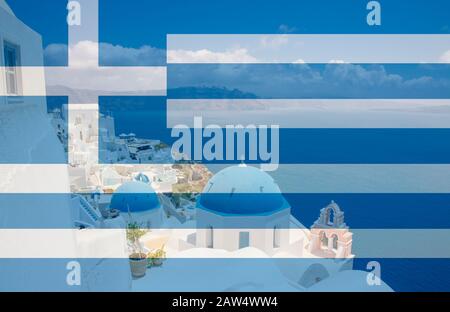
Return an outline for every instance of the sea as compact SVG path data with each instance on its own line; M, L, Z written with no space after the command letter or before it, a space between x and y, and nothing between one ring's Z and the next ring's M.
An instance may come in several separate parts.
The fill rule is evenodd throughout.
M318 217L320 208L324 207L333 200L340 205L345 214L345 221L350 229L450 229L449 211L450 207L450 194L442 193L432 193L433 189L443 190L442 184L448 183L439 166L426 173L427 183L422 184L425 193L391 192L374 193L370 191L374 183L381 183L384 190L399 190L399 178L395 176L396 171L374 172L377 181L373 181L370 176L357 176L363 174L356 168L345 170L340 173L327 176L326 168L304 173L299 178L299 174L288 167L281 166L277 171L270 173L282 190L290 190L284 194L290 205L292 214L303 224L309 228ZM367 270L367 262L376 260L381 264L381 278L396 291L450 291L450 259L444 258L410 258L359 258L355 249L356 257L354 261L354 269ZM169 130L165 128L165 119L161 121L161 115L136 111L122 111L114 114L117 134L134 132L137 137L159 139L168 143L174 142ZM389 144L395 144L395 140L387 143L385 133L374 133L370 139L372 144L377 142L388 150L377 150L375 155L366 154L357 147L331 144L327 147L332 155L332 149L339 148L346 152L338 155L345 155L354 152L370 161L381 155L389 155ZM287 147L280 147L281 151L299 155L309 146L298 147L294 142ZM333 184L337 190L345 189L343 186L352 184L356 176L359 184L352 186L359 192L333 192ZM419 150L412 158L412 163L422 160L423 154ZM209 165L211 171L216 172L227 165ZM411 140L405 145L410 149L417 148L415 140ZM318 192L324 184L328 185L325 193ZM450 145L442 149L445 156L450 150ZM441 248L450 248L444 239ZM302 190L302 185L306 185L302 192L292 192L291 190ZM389 164L389 156L382 161ZM438 164L441 158L437 156L435 159ZM396 159L400 164L402 159ZM348 160L355 159L349 156ZM323 162L327 163L326 156ZM431 133L436 130L431 128Z

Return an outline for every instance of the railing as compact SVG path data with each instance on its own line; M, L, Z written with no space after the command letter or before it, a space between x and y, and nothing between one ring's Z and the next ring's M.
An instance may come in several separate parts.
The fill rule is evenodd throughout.
M79 200L84 212L90 217L92 221L96 222L100 220L101 218L101 214L92 207L91 205L83 196L79 195L78 196Z
M182 223L186 222L186 217L179 214L179 213L169 198L163 194L160 194L159 196L161 200L164 210L172 216L173 216L176 218Z

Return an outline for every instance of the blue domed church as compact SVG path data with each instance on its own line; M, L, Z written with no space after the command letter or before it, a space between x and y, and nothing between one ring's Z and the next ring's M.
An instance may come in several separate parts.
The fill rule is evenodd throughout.
M110 207L111 208L119 210L124 218L127 222L137 222L142 227L150 228L154 227L155 228L160 227L162 220L162 207L158 196L150 184L140 181L130 181L121 185L114 193L111 200Z
M255 247L268 253L289 244L289 237L290 205L283 196L278 186L270 175L255 167L242 165L225 168L212 177L197 200L196 213L197 224L196 243L197 247L225 249L230 251L248 247Z

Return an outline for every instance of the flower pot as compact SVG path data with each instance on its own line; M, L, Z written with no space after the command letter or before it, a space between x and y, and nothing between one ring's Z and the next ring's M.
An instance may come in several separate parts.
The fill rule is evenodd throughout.
M161 258L155 258L152 260L153 266L161 266L163 262L163 259Z
M132 254L129 259L131 271L133 277L138 278L145 276L147 267L147 262L146 255L144 254Z

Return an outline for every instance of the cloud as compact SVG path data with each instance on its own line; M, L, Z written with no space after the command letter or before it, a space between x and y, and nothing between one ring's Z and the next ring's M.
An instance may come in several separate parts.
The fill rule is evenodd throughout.
M132 67L127 66L123 67L113 67L87 68L73 68L69 70L61 67L47 67L45 72L46 76L46 86L61 86L82 91L83 90L90 90L101 91L102 95L113 95L118 92L142 92L149 95L164 95L166 88L166 69L163 67ZM51 95L59 95L57 94L48 94Z
M98 44L94 42L90 41L82 41L74 45L69 47L70 66L74 68L92 68L98 66Z
M165 50L155 48L145 45L139 48L129 48L118 45L114 45L107 43L100 43L99 46L96 42L88 41L81 41L67 49L67 45L61 44L52 44L46 47L44 51L45 61L45 65L54 65L63 66L67 65L68 52L70 56L71 66L77 68L86 68L98 66L99 60L102 65L109 66L140 66L165 65ZM98 56L100 50L100 60Z
M67 45L63 44L49 44L44 50L44 64L47 66L67 66L68 58L68 52Z
M291 27L285 24L281 24L278 29L279 32L282 33L286 34L291 33L293 33L297 31L297 28L295 27Z
M282 34L284 35L273 35L261 36L260 43L262 47L267 48L274 48L276 49L289 43L288 35Z
M164 51L146 46L139 49L126 48L119 46L115 46L108 44L101 44L102 56L105 56L108 65L134 65L132 66L98 66L98 44L91 41L82 41L69 47L70 60L70 67L46 67L46 82L48 86L63 86L74 89L96 90L110 92L138 92L148 91L165 92L166 86L166 67L144 66L147 62L161 60L161 56L165 55ZM46 48L44 53L49 61L59 65L61 60L64 56L67 58L67 46L63 45L51 45Z
M349 64L337 59L323 65L309 65L302 59L298 59L292 64L267 64L263 65L229 64L239 61L243 63L258 63L258 59L242 47L221 52L216 52L205 49L193 51L187 50L173 50L168 52L168 58L171 62L206 63L229 63L227 64L211 64L207 66L181 66L171 74L169 87L213 86L239 90L253 93L260 97L377 97L449 97L450 80L434 76L433 70L418 65L416 75L406 78L400 74L387 71L384 65L359 65ZM165 51L147 46L137 49L108 44L104 43L100 45L102 58L106 56L107 64L132 65L136 67L119 66L115 68L98 67L97 46L94 42L84 41L70 48L72 74L48 71L47 80L49 84L59 84L74 88L123 91L142 90L165 90L166 72L162 67L157 70L153 67L145 66L150 62L165 62ZM63 45L50 45L45 50L46 59L57 63L67 57L67 47ZM441 56L441 62L450 63L450 50Z
M433 98L446 97L450 95L450 80L434 76L433 71L421 69L412 77L407 78L396 72L388 72L385 66L379 65L329 64L321 65L299 64L232 64L211 64L205 67L187 66L175 69L171 74L169 87L206 86L224 87L230 89L238 89L244 92L250 92L261 98L331 98L335 97L340 98L407 98L416 97Z
M239 49L230 50L223 52L215 52L205 49L198 50L194 51L188 50L169 50L167 54L168 54L168 61L172 63L235 63L239 62L248 63L254 63L258 61L255 57L251 56L246 49L238 48Z
M77 68L81 68L96 67L98 64L98 44L90 41L82 41L74 45L70 46L68 50L67 45L63 44L50 44L45 48L44 53L45 61L46 65L51 64L61 66L67 66L67 62L70 56L70 66Z
M100 43L101 55L101 60L102 64L110 66L118 65L119 66L138 66L161 65L165 65L166 61L166 52L164 49L160 49L145 45L137 49L135 48L129 48L118 45L113 45L106 43Z
M332 64L347 64L349 63L344 61L344 60L337 59L333 59L331 60L327 63Z
M450 63L450 50L447 51L443 54L441 55L440 60L441 62L446 63Z
M395 88L400 88L406 82L401 75L390 73L387 72L384 66L378 65L372 65L364 67L365 66L350 64L336 64L328 64L322 74L324 79L330 83L339 84L345 91L345 87L350 89L357 86L363 91L366 89L374 88L378 88L378 92L384 90Z

